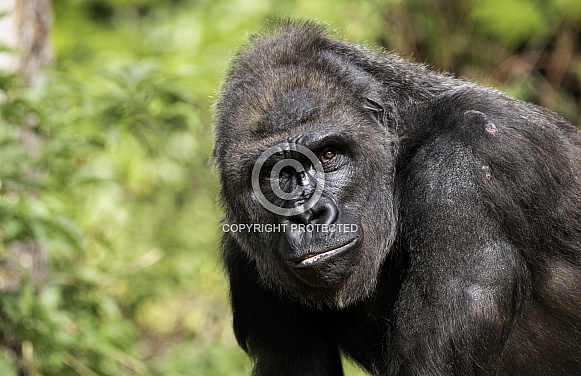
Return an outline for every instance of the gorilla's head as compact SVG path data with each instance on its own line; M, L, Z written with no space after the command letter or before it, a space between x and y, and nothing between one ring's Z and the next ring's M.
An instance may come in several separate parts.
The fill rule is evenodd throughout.
M227 227L249 257L254 260L264 282L304 303L314 306L327 305L341 307L368 296L375 286L380 268L393 241L395 222L393 183L395 139L391 130L393 121L388 102L379 82L367 71L334 52L344 42L333 42L323 37L325 32L321 29L317 32L308 34L284 30L275 39L255 37L249 47L236 56L216 107L216 143L214 154L220 173L222 190L221 195Z

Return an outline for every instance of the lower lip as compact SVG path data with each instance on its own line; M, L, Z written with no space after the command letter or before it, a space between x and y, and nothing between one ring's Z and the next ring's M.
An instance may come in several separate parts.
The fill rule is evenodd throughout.
M309 257L300 261L294 263L293 266L299 268L304 267L308 267L317 265L336 255L342 253L352 247L357 242L357 238L356 238L341 246Z

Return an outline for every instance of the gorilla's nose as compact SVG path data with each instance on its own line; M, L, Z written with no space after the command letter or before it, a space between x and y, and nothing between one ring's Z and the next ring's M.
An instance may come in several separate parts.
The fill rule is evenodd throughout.
M290 218L290 221L301 224L332 224L337 220L338 212L337 206L332 199L323 194L315 204L313 207L306 211Z

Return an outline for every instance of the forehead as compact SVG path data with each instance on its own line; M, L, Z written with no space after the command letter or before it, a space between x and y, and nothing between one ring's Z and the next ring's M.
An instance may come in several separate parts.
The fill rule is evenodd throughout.
M241 126L251 130L253 134L266 136L300 128L310 123L317 122L326 117L336 115L337 109L346 105L346 98L351 96L348 90L339 82L332 77L315 69L306 69L300 66L289 66L277 68L265 73L262 77L257 77L254 85L245 92L238 113Z

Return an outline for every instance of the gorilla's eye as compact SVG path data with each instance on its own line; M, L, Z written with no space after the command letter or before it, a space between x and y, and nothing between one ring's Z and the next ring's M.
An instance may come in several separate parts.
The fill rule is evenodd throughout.
M326 148L320 155L319 153L319 158L322 163L326 163L330 161L336 156L336 152L335 150L331 148Z

